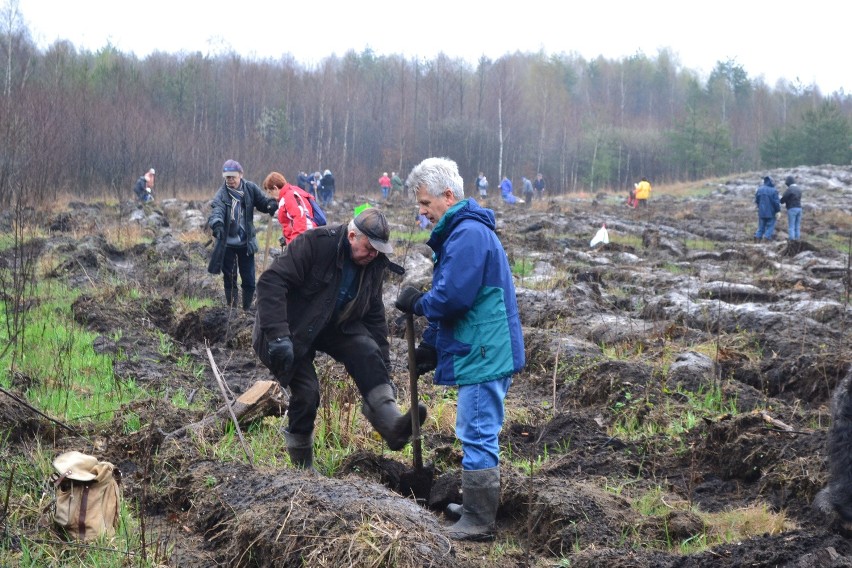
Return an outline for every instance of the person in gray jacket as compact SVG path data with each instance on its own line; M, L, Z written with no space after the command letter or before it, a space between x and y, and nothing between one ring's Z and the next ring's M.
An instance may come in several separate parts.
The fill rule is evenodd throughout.
M208 219L208 224L217 242L214 250L213 257L221 260L221 264L211 263L207 271L216 274L220 269L223 275L226 302L229 307L238 306L237 271L239 272L243 294L242 306L245 311L251 309L256 286L254 254L259 250L253 219L254 210L274 216L278 207L277 199L266 195L255 183L243 179L243 169L239 162L229 159L224 163L222 174L224 181L211 202L212 212Z
M787 210L788 220L788 240L792 241L796 241L800 240L800 230L802 214L801 200L802 192L800 187L795 183L795 179L792 175L788 175L785 180L785 184L787 188L780 199L780 203L785 204Z

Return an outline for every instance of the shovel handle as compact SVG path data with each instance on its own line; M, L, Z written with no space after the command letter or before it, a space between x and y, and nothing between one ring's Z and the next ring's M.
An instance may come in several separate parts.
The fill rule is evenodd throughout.
M415 469L419 471L423 468L421 436L418 401L419 403L418 384L419 376L416 363L414 328L414 316L410 313L406 313L406 337L408 345L408 363L411 397L411 402L410 413L412 425L412 445Z

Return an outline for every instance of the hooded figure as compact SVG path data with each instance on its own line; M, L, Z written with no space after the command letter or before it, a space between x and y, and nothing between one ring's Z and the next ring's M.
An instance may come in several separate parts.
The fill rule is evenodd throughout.
M800 241L800 230L802 215L802 209L801 202L802 192L800 187L796 184L793 176L788 175L785 180L786 189L783 195L780 199L780 202L786 205L788 218L788 240L793 241Z
M755 202L758 212L758 227L754 236L755 242L760 242L761 238L771 242L773 237L777 214L780 210L780 200L778 192L775 188L773 180L769 176L763 177L763 183L757 190L755 194Z

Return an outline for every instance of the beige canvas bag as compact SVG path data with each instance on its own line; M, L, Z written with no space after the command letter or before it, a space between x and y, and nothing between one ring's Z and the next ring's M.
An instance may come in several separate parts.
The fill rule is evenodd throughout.
M86 541L95 539L101 535L113 535L118 524L121 495L119 486L120 472L113 464L76 451L72 451L59 455L53 463L56 473L51 477L55 490L54 527L62 534L70 539Z

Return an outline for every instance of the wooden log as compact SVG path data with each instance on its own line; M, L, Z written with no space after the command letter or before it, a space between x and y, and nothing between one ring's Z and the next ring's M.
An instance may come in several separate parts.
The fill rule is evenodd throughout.
M778 428L783 431L792 432L793 428L789 425L771 416L765 411L760 411L760 415L764 421Z
M231 406L234 414L241 425L247 424L266 416L278 416L283 414L287 407L287 403L284 399L284 391L276 381L258 381L248 390L237 398ZM182 438L191 433L206 435L211 434L215 431L224 432L224 426L230 419L230 412L226 403L214 413L197 422L187 425L165 435L165 440L177 439Z

